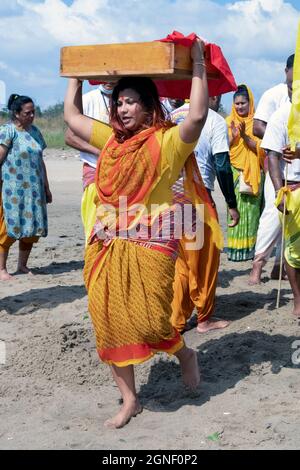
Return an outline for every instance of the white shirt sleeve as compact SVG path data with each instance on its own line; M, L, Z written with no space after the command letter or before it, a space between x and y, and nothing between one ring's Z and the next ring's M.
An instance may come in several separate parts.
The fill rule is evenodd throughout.
M257 119L263 121L267 123L269 120L271 116L276 110L276 103L271 92L273 90L267 90L262 96L259 101L254 117L254 119Z
M226 121L222 118L220 116L220 119L216 119L214 123L213 131L211 137L211 154L214 155L218 153L228 152L229 150L228 139L228 133Z
M265 91L260 99L255 113L254 118L265 122L267 123L274 112L278 109L285 103L289 101L288 95L287 84L281 83Z
M282 153L283 146L287 145L287 123L285 117L279 108L273 115L272 115L267 125L265 133L263 139L261 143L261 147L267 150L276 151L274 152Z

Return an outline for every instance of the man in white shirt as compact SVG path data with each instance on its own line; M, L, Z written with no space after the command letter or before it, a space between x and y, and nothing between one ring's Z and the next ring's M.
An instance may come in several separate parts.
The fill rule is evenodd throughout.
M294 296L294 307L293 314L300 318L300 228L299 224L300 220L300 159L294 159L288 164L282 158L285 148L289 145L287 124L291 108L291 101L282 106L273 114L268 123L261 146L267 150L268 154L270 175L276 195L284 185L285 175L285 168L287 164L287 183L290 191L287 200L289 203L287 207L289 212L286 216L285 244L285 266ZM278 206L279 211L283 212L283 201ZM290 98L292 91L292 83L288 88ZM290 211L290 207L295 207L291 210Z
M274 204L274 196L275 198L274 188L268 171L267 170L264 187L264 194L265 206L260 218L255 249L255 255L252 268L249 279L249 284L254 285L260 283L262 271L263 267L267 262L275 245L277 245L275 263L271 273L271 279L278 279L279 274L280 252L281 226L278 212ZM287 85L292 83L294 54L288 57L285 70L286 78L286 83L279 84L266 91L262 96L258 104L254 119L253 132L258 138L263 138L266 128L268 122L273 113L283 105L289 102L288 91ZM284 279L286 279L286 273L284 273Z
M180 331L187 329L186 324L195 306L197 309L197 332L202 333L212 330L226 327L230 322L224 320L212 321L210 318L213 313L220 252L211 242L208 229L204 234L204 244L201 250L195 251L182 250L182 255L177 259L175 268L174 297L172 305L172 324ZM214 188L215 177L217 178L228 207L232 220L231 226L237 225L239 217L234 189L233 177L230 165L227 126L225 120L216 112L219 108L221 97L210 97L209 104L209 110L206 122L202 130L201 135L195 150L195 154L204 184L210 196ZM173 111L171 115L172 120L178 124L186 117L190 105L186 104ZM211 198L213 207L215 205L213 199ZM189 324L194 323L190 320Z
M100 154L99 149L84 141L68 129L66 130L65 139L66 144L80 151L80 158L83 163L83 194L81 204L81 215L85 233L86 244L95 222L96 214L96 207L94 203L96 192L94 183L96 166ZM107 123L109 122L110 97L113 89L113 83L109 83L98 86L100 87L83 95L82 99L83 111L84 114L97 120Z

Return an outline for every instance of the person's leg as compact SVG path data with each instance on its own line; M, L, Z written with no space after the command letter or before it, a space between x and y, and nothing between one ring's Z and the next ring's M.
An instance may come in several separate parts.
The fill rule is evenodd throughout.
M172 310L171 323L177 330L181 332L185 330L186 324L191 315L193 311L194 305L190 298L189 285L189 268L186 261L185 256L188 252L184 252L183 245L184 247L184 241L180 241L180 252L175 264L175 275L174 279L173 288L174 294L172 304Z
M28 238L24 238L19 241L19 253L17 271L20 273L26 273L24 274L30 273L30 269L27 266L28 259L32 249L34 243L38 242L38 237L32 237Z
M292 312L295 316L300 317L300 269L296 269L291 266L290 266L286 261L285 266L289 281L290 282L294 298L294 307L293 312Z
M276 243L276 251L274 263L272 270L270 274L270 278L273 280L277 280L279 279L280 271L281 249L281 232ZM285 263L283 263L282 272L282 280L288 280L288 277L285 268Z
M275 198L275 191L269 174L267 173L265 181L264 192L265 206L260 218L255 248L255 255L248 283L252 285L260 284L262 269L267 262L272 252L272 250L276 243L280 242L281 234L281 225L278 211L274 204Z
M0 280L3 281L12 279L12 276L8 273L7 268L7 260L9 251L7 250L6 250L0 246Z
M135 386L134 369L133 365L122 367L117 367L116 365L112 365L111 368L114 379L120 391L122 398L123 402L120 411L113 417L105 421L104 425L107 427L116 428L121 428L129 422L131 418L135 416L143 410L138 399L136 392Z
M187 348L185 344L179 351L174 354L179 360L181 368L183 381L185 385L192 389L197 388L200 382L200 375L196 351L190 348Z
M197 333L204 333L213 329L221 329L229 326L229 321L223 320L211 320L214 310L220 255L220 250L216 247L212 241L211 230L207 224L204 224L204 243L202 248L196 252L192 252L186 251L187 256L190 269L190 296L197 309Z
M4 214L2 205L1 190L0 193L0 280L9 280L13 277L8 273L7 268L7 260L10 246L14 243L15 239L13 239L7 235L6 227L4 219ZM1 180L0 182L0 190L1 188Z

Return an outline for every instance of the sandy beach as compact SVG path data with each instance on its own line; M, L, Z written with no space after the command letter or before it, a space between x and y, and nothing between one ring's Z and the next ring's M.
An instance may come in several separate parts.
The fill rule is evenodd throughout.
M99 361L96 351L93 331L87 308L87 298L82 276L84 239L80 216L81 184L81 165L76 150L47 150L45 156L54 203L49 206L49 235L34 247L30 260L35 275L17 275L10 281L0 283L0 346L6 350L6 361L0 365L0 449L261 449L300 449L300 334L299 321L291 315L292 297L289 283L283 280L280 309L275 309L278 282L269 279L272 263L272 259L265 268L262 285L251 287L247 284L251 263L229 263L224 252L221 257L215 317L232 321L228 328L199 335L194 328L183 335L187 344L197 349L201 373L201 386L195 394L188 393L182 385L179 366L176 359L160 354L136 368L136 378L139 395L144 410L125 427L119 430L105 429L102 423L117 411L119 406L119 393L111 377L108 367ZM215 196L222 226L225 226L225 204L218 189ZM10 273L16 269L17 244L11 251L8 266Z

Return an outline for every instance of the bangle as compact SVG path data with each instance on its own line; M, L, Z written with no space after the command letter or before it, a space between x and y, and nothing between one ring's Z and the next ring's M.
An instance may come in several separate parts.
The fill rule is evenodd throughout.
M206 65L204 60L203 60L199 62L193 62L193 65L203 65L201 66L206 67Z

